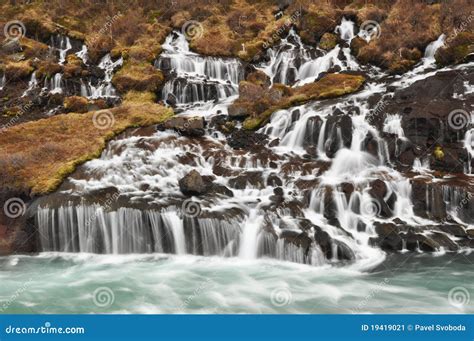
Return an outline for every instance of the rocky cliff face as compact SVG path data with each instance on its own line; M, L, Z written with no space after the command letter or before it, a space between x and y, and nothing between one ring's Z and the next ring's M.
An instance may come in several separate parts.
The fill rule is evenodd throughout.
M276 258L313 265L374 257L383 251L456 251L473 247L473 109L472 17L463 8L472 8L468 1L457 0L449 4L433 2L268 1L251 4L241 0L207 3L198 12L195 2L150 2L130 1L126 8L116 2L85 2L79 11L74 4L44 6L40 4L3 5L5 36L0 53L0 125L0 189L4 209L0 214L0 253L54 251L114 253L157 252Z

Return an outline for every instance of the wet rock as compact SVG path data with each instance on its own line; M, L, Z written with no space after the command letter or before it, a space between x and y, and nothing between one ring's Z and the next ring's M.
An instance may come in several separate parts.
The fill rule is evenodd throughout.
M180 134L191 137L202 137L205 133L205 122L203 117L190 117L176 116L163 123L163 127L166 129L173 129L179 132Z
M332 239L328 233L317 226L315 226L315 234L314 236L315 240L319 245L323 253L327 259L333 259Z
M207 191L208 185L200 174L195 170L193 170L187 174L181 179L179 181L179 186L182 193L186 195L199 195L203 194Z
M369 194L377 201L371 206L366 209L371 212L373 211L377 213L377 216L381 216L385 218L390 218L393 214L392 210L389 205L384 199L387 194L388 189L384 181L380 180L381 179L376 179L370 183L371 189L370 187ZM389 197L391 205L393 206L395 202L396 197Z
M430 238L436 243L438 244L445 249L449 251L456 251L459 249L458 245L449 238L449 237L442 233L441 233L434 232L430 234Z
M268 187L269 186L275 187L278 186L282 186L283 184L282 180L274 173L273 173L269 175L266 182Z
M304 232L293 231L289 230L283 230L280 235L280 238L284 239L286 242L291 243L295 245L304 249L305 254L307 253L311 245L312 241L310 237Z
M340 260L354 260L355 258L355 254L349 246L343 242L338 240L333 240L333 243L336 245L337 249L337 258Z
M458 225L451 225L443 224L445 225L441 225L437 228L442 231L456 237L466 237L467 235L466 231L462 226Z
M236 177L229 179L229 185L234 188L239 189L244 189L250 186L256 188L261 189L265 187L263 178L262 177L261 172L257 171L247 171Z
M426 252L433 252L439 250L440 246L438 243L424 235L415 233L412 230L406 233L402 233L401 236L405 241L406 247L409 251L418 251L418 250Z
M211 194L218 194L229 197L233 197L234 195L232 191L230 189L223 185L217 184L212 184L209 189L208 193Z
M398 251L402 250L403 245L403 241L401 237L398 233L398 229L396 225L389 223L375 223L375 230L379 237L370 239L370 244L374 246L378 246L386 251Z
M472 239L474 239L474 229L468 229L466 232L468 237Z
M351 196L354 191L354 184L345 182L340 185L341 189L340 189L344 194L346 198L346 199L348 202Z
M351 144L352 138L353 127L352 126L352 120L350 116L345 114L340 115L336 113L337 114L332 115L327 118L325 132L324 132L326 141L325 142L325 150L328 157L333 158L339 149L341 143L340 138L342 138L342 143L344 147L349 148Z
M257 145L264 145L267 140L267 136L265 134L257 133L252 131L244 130L237 130L232 133L227 139L228 143L232 148L239 149L248 149L256 146Z

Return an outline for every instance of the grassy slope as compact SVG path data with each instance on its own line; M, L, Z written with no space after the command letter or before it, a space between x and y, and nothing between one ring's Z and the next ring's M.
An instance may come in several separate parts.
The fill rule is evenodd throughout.
M157 104L147 103L142 104L127 102L121 106L113 109L79 114L72 113L26 123L4 130L0 135L0 159L3 163L0 171L2 172L0 187L12 187L17 189L30 190L32 195L44 194L54 190L68 174L74 171L76 166L88 160L98 157L105 147L107 141L128 128L133 127L150 125L162 122L174 114L171 110ZM99 122L108 117L113 117L114 125L104 125L106 129L99 129L93 122Z

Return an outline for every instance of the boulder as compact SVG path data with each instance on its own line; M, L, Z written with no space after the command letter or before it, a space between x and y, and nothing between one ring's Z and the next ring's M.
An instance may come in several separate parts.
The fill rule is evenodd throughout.
M179 187L182 193L186 195L200 195L205 193L208 189L208 185L200 174L200 173L195 170L193 170L187 174L179 180Z
M191 137L202 137L205 133L205 121L203 117L191 117L175 116L170 119L163 124L164 128L169 129L173 129L179 132L180 134Z

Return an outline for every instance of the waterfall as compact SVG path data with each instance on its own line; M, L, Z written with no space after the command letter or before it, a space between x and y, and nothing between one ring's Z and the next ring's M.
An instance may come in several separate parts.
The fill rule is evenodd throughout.
M202 57L190 51L188 43L184 36L178 32L174 32L168 36L163 46L164 51L156 61L155 66L163 71L172 75L171 79L166 83L162 91L162 97L166 102L170 103L172 97L178 106L193 103L201 104L208 101L215 101L222 100L231 96L238 94L238 84L243 78L243 70L241 62L236 59L228 58Z
M350 42L354 37L354 26L355 26L354 22L343 17L340 25L336 27L336 33L339 33L340 37L344 40L348 42Z
M51 37L51 43L50 48L54 50L55 51L57 51L59 59L59 64L62 65L66 62L67 53L72 49L72 45L69 37L68 36L60 35L56 35Z
M6 77L4 73L0 79L0 90L4 90L2 89L5 87L6 83Z
M358 70L359 66L355 60L350 54L350 48L342 48L338 45L331 50L327 52L304 45L292 28L286 38L281 40L280 44L274 49L267 50L267 54L269 62L265 64L259 65L259 69L265 72L271 79L273 83L281 83L286 85L299 86L313 82L324 72L326 72L332 68L337 68L340 70ZM340 59L341 51L343 52L343 59Z
M468 158L467 163L465 169L465 174L469 174L473 173L472 166L471 167L472 161L474 157L474 129L471 129L466 132L464 139L464 148L467 150L468 154Z
M51 94L58 94L63 93L62 80L63 75L60 73L56 73L54 76L49 79L45 79L45 88L48 89Z
M404 133L403 129L401 125L401 116L397 114L395 115L387 115L385 120L384 122L383 131L388 133L397 135L398 138L402 138L405 136Z
M21 97L26 97L31 91L37 87L38 83L36 76L36 71L34 71L31 76L30 80L28 84L28 87L24 92Z
M114 71L123 64L122 56L114 62L109 54L106 54L101 60L98 66L100 69L104 70L104 79L97 82L99 83L94 83L90 80L87 84L81 79L81 85L80 90L81 96L93 99L102 98L113 98L117 97L116 91L112 84L112 79Z
M361 91L333 100L316 101L274 112L266 125L256 132L268 136L268 143L259 151L236 150L230 147L225 137L209 125L207 129L210 133L201 138L190 138L171 131L159 131L142 136L138 133L125 134L111 141L99 158L86 163L65 182L66 191L41 198L36 218L42 251L111 253L164 253L230 257L253 259L265 257L317 266L339 262L355 262L372 265L383 260L384 252L372 242L378 237L377 224L399 225L420 230L439 223L414 214L420 211L412 197L420 192L414 190L412 171L423 172L428 159L416 159L411 170L401 172L391 164L387 134L393 134L397 142L406 140L400 115L386 114L381 123L382 133L369 122L375 110L368 103L386 91L387 80L375 77L378 83L368 83ZM205 57L190 51L188 43L182 34L173 31L165 40L162 53L155 63L168 77L162 92L163 100L177 107L185 115L207 112L211 118L220 111L225 112L233 96L238 94L238 85L244 76L243 65L237 59ZM314 81L321 73L333 68L346 70L358 68L346 47L338 46L327 52L305 46L293 30L278 46L267 51L269 58L255 67L269 74L272 81L295 86ZM98 65L105 73L104 81L97 85L81 81L81 94L88 97L114 96L110 83L114 69L122 64L122 60L113 61L107 54ZM206 182L206 193L190 198L182 193L178 181L192 170L198 171ZM454 191L443 190L443 199L452 211L462 200L463 193L458 189ZM337 31L346 42L354 37L354 24L344 18ZM426 209L432 214L439 200L430 188L426 193ZM473 157L473 129L465 133L464 146ZM110 205L103 204L104 193L110 190L118 192L116 200ZM59 73L48 85L49 90L60 87L61 81ZM196 210L190 214L183 208L190 200ZM465 223L469 217L461 211L455 219ZM84 200L67 202L63 195ZM407 80L417 77L417 73L407 76ZM431 58L431 51L424 58Z
M84 64L87 64L88 60L88 52L87 45L85 44L83 44L81 50L75 54L82 60Z
M444 46L446 36L443 34L441 34L436 41L431 42L426 48L425 51L424 57L425 61L434 62L435 62L435 55L438 49Z

